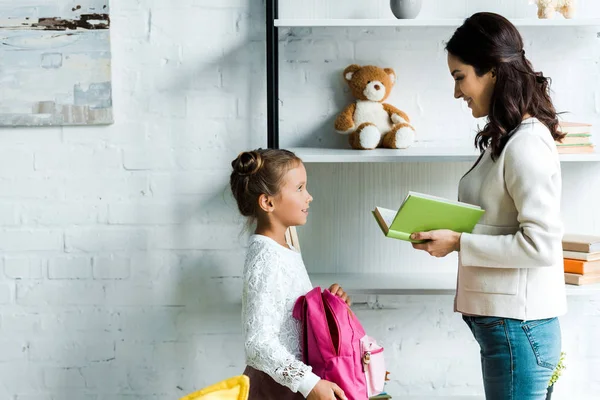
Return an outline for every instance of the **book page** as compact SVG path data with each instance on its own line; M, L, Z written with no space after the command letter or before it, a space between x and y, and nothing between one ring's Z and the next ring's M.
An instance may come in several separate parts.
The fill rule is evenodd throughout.
M396 215L396 211L395 211L380 207L376 207L376 208L383 219L388 229L391 225Z
M416 192L409 191L409 196L413 196L432 200L438 201L449 204L453 204L472 208L477 209L482 209L479 206L466 203L458 201L454 201L439 197Z

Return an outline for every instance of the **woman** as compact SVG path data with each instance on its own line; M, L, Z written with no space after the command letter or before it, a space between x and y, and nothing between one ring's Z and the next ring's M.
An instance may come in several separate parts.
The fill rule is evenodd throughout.
M455 81L454 97L467 102L474 117L488 117L487 125L476 135L475 144L482 153L478 160L459 182L459 200L481 206L486 212L472 234L443 230L415 233L412 238L429 241L412 246L439 258L458 250L459 262L455 310L461 313L481 348L481 360L486 400L541 400L545 398L548 383L561 352L561 333L557 317L566 312L561 240L563 232L560 215L561 169L555 142L565 136L557 131L558 123L556 112L549 96L549 79L534 71L523 50L523 41L517 29L504 17L490 13L477 13L470 17L455 32L446 47L450 72Z

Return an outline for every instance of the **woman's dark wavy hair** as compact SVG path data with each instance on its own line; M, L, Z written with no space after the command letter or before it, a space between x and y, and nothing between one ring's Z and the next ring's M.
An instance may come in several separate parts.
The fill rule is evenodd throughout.
M491 146L492 157L494 160L500 155L512 132L521 122L525 113L535 117L547 127L555 140L561 140L565 135L558 131L557 113L552 103L549 92L551 80L540 72L535 72L530 62L525 56L522 37L514 25L505 18L497 14L482 12L471 16L456 30L446 46L446 50L466 64L473 66L477 75L481 76L493 69L496 71L496 81L491 101L487 125L476 135L475 146L482 151Z

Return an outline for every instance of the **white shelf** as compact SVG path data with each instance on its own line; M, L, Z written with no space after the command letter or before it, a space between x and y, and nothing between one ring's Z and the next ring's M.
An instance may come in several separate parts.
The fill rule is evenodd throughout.
M431 272L433 273L408 273L388 274L378 273L368 274L356 273L352 274L348 273L331 274L319 273L309 273L313 285L325 288L334 283L338 283L350 294L363 295L367 294L376 295L454 295L456 285L456 273L443 274ZM600 295L600 283L580 286L565 285L567 295L572 296L583 295L587 296L594 295Z
M456 285L456 274L424 273L408 273L388 274L378 273L368 274L356 273L352 274L348 273L331 274L311 273L310 276L313 286L320 286L325 289L334 283L340 284L349 294L404 294L427 295L454 294Z
M292 19L275 19L274 24L278 27L459 27L464 21L464 19L303 19ZM554 27L561 26L600 26L600 19L563 19L559 18L555 19L543 19L529 18L527 19L511 19L512 23L517 26L550 26Z
M369 162L373 163L382 162L462 162L460 161L472 162L477 159L478 154L473 148L457 147L423 147L416 145L406 149L399 150L387 149L364 150L342 149L310 148L309 147L289 148L306 163L350 163ZM561 154L560 158L562 162L600 162L600 153L596 152L587 154Z

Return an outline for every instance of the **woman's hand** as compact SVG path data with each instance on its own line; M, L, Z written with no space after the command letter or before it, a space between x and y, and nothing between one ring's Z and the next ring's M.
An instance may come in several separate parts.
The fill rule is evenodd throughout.
M335 400L339 399L343 400L347 400L344 392L339 386L332 382L321 379L315 386L309 394L306 400Z
M444 257L454 251L460 251L460 243L461 233L445 229L440 230L434 230L426 232L416 232L411 235L411 240L429 240L424 243L413 243L413 248L426 251L432 256L439 257Z
M351 305L351 301L349 296L348 295L342 288L339 284L335 283L328 289L332 294L333 294L339 297L346 302L346 303L349 307Z

